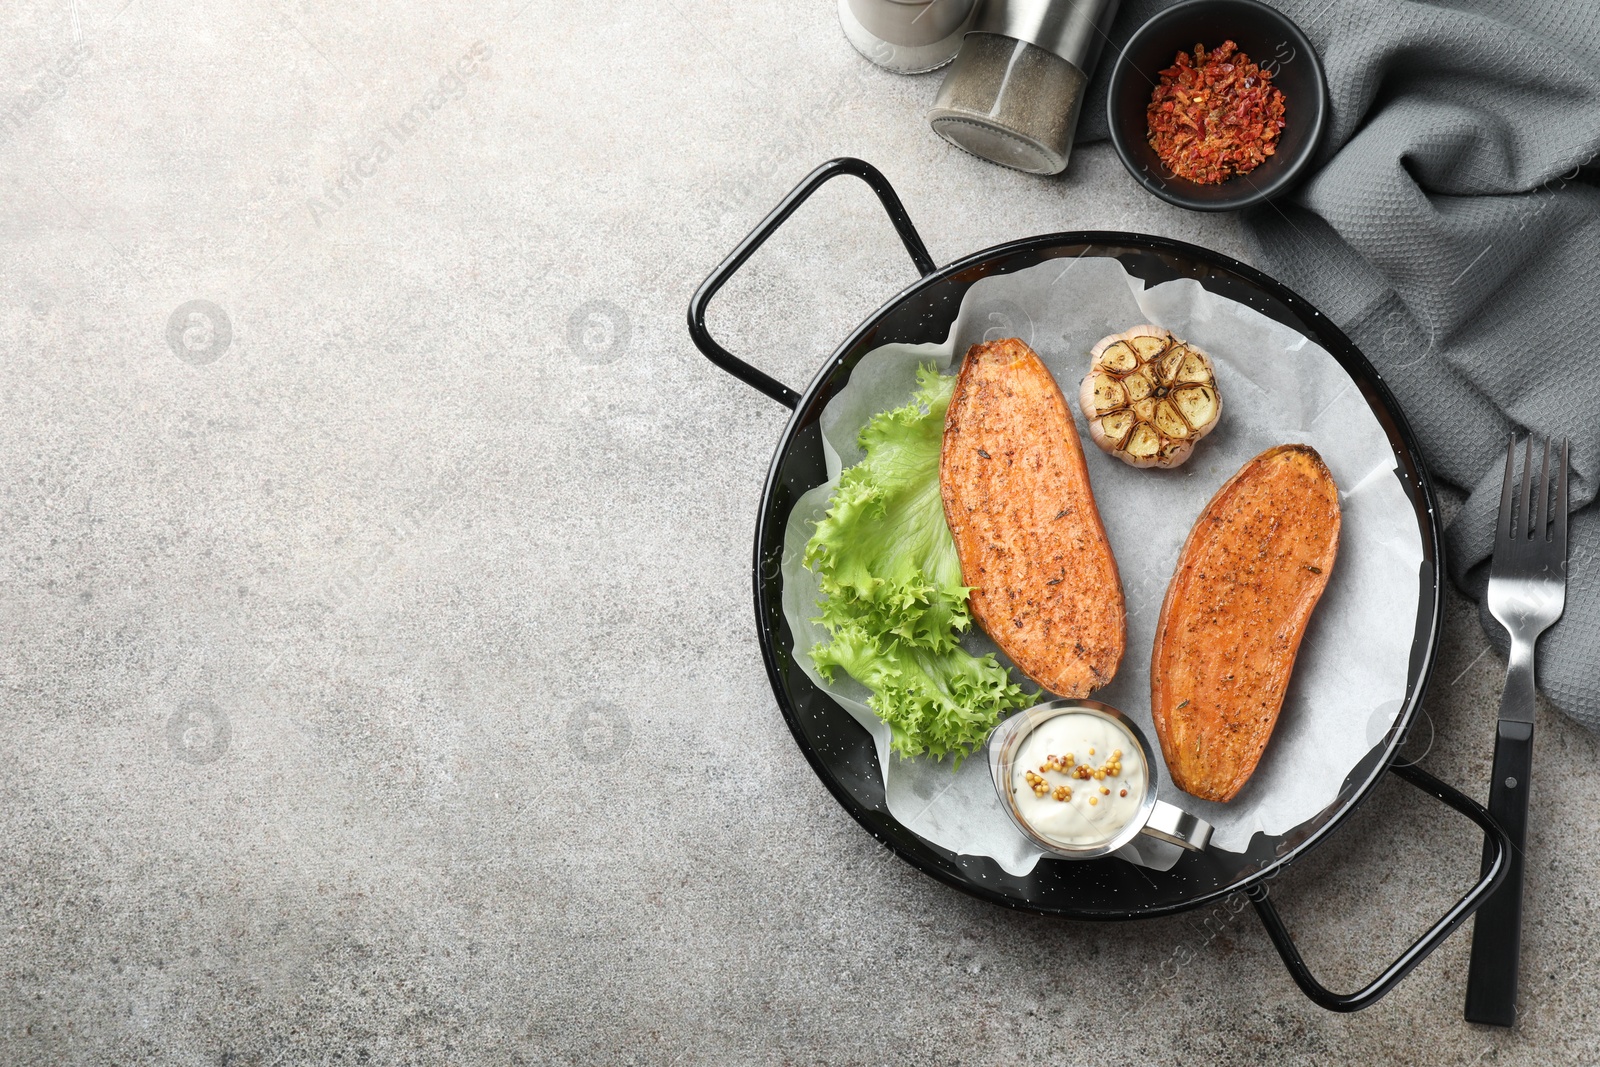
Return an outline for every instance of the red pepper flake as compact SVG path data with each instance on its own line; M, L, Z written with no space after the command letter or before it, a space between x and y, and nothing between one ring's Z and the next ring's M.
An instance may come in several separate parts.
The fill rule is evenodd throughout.
M1176 175L1201 184L1214 184L1255 169L1274 153L1284 121L1284 96L1271 82L1273 74L1258 66L1229 39L1211 53L1198 43L1191 54L1179 51L1172 66L1162 71L1147 110L1149 142L1166 166Z

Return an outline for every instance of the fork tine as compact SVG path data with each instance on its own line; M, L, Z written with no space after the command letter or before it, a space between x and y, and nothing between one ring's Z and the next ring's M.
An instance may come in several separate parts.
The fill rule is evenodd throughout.
M1569 441L1564 439L1561 445L1557 492L1554 513L1552 519L1552 538L1554 549L1559 555L1564 564L1567 558L1568 490L1568 455Z
M1512 538L1511 532L1514 527L1513 510L1514 459L1517 441L1515 431L1510 436L1506 457L1506 468L1503 480L1501 501L1497 519L1496 538L1497 551L1501 546L1508 544Z
M1551 518L1552 502L1550 490L1550 462L1551 440L1547 438L1544 448L1538 500L1533 515L1533 526L1532 533L1535 541L1544 542L1549 540L1548 524Z
M1533 524L1531 517L1531 487L1533 434L1530 434L1526 441L1520 492L1520 509L1517 513L1517 518L1513 527L1515 539L1519 542L1525 541L1529 538Z

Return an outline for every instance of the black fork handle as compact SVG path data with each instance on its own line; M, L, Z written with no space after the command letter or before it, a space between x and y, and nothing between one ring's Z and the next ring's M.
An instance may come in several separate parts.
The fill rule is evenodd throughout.
M1507 835L1484 807L1415 765L1392 765L1389 770L1476 822L1485 834L1485 858L1478 882L1433 927L1392 962L1373 982L1351 994L1337 994L1319 984L1299 953L1291 935L1269 897L1266 885L1255 885L1246 890L1274 944L1297 985L1312 1001L1333 1012L1353 1012L1366 1008L1384 996L1451 935L1469 917L1483 904L1506 877L1510 844Z
M1502 887L1485 902L1476 919L1469 963L1464 1018L1469 1022L1506 1027L1515 1025L1520 958L1523 894L1534 723L1505 718L1507 711L1502 710L1493 757L1489 810L1507 831L1513 847L1508 862L1508 875ZM1512 703L1514 686L1508 681L1503 704ZM1529 714L1532 706L1532 682L1529 678L1526 696ZM1491 861L1486 847L1484 865Z
M843 157L826 162L807 175L702 283L689 304L688 321L689 333L702 353L719 368L791 409L798 405L800 394L730 353L711 336L705 324L705 312L713 296L724 286L758 248L821 186L839 175L852 175L864 181L877 195L919 272L925 276L937 269L898 196L880 171L860 159Z

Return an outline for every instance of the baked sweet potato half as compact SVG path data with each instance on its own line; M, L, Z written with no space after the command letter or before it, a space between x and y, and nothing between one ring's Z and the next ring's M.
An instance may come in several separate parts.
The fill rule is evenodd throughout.
M1112 681L1125 649L1125 606L1117 567L1092 493L1083 449L1067 403L1049 370L1025 342L1012 338L972 346L966 354L946 417L941 455L940 482L946 520L953 536L973 618L1021 670L1047 691L1078 698Z
M1251 460L1219 489L1195 524L1184 545L1162 607L1152 657L1152 713L1163 756L1177 786L1193 795L1218 802L1232 799L1252 775L1276 724L1307 623L1329 580L1339 545L1340 513L1337 484L1316 450L1303 444L1274 447Z

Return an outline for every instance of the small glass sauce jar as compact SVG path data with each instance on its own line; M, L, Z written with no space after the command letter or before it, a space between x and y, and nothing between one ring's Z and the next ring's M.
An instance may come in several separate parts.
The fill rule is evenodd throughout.
M1158 779L1154 752L1137 725L1113 707L1086 698L1048 701L1015 714L996 727L988 741L990 774L1005 811L1026 837L1050 854L1071 859L1093 859L1116 852L1142 834L1196 852L1206 848L1214 828L1206 821L1156 797Z

